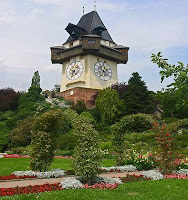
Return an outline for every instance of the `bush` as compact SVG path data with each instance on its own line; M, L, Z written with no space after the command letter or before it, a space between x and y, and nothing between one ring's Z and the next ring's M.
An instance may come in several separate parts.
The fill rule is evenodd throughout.
M91 113L87 112L83 112L79 115L83 118L86 118L91 124L95 124L96 122L94 118Z
M38 133L37 131L33 137L32 144L33 148L31 154L31 169L33 170L40 171L40 172L44 171L44 172L48 170L53 160L54 154L54 148L53 139L52 139L50 134L48 133L39 131Z
M76 171L77 175L81 176L82 181L88 183L88 184L92 184L95 178L99 171L100 165L100 159L101 155L99 147L99 140L97 131L94 129L92 124L88 123L88 121L84 118L78 118L76 123L74 123L74 133L77 139L77 145L75 149L74 158L74 162L73 162L75 173Z
M77 112L79 114L80 114L85 111L87 110L86 107L85 103L82 101L77 101L76 104L72 105L71 108Z
M122 131L127 133L138 132L140 133L148 130L152 128L153 124L155 121L152 117L151 115L139 113L139 114L128 115L122 118L121 118L120 122L116 123L116 127Z
M36 119L33 125L32 132L33 130L32 141L32 145L33 147L31 155L31 169L34 170L47 171L49 168L53 160L54 155L54 151L55 151L58 138L59 134L66 130L67 126L67 124L70 124L69 121L64 113L60 110L53 110L45 113L41 116Z
M175 151L175 145L174 138L173 134L170 133L167 125L165 124L160 125L156 123L155 122L153 129L156 133L156 142L158 145L158 150L159 162L159 166L162 172L163 173L165 174L169 173L173 173L171 172L176 169L175 158L176 158Z

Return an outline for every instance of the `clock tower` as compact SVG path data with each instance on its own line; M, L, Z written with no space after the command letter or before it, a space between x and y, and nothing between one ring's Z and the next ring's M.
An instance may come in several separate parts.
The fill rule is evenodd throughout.
M128 53L129 47L118 45L114 42L104 24L96 11L89 12L91 13L83 15L77 25L69 23L65 30L69 33L69 37L63 45L51 47L51 59L53 64L58 63L62 64L62 76L61 87L59 96L61 96L68 100L77 101L84 101L89 108L89 102L91 98L97 91L110 86L118 82L117 69L117 64L121 63L126 64L128 60Z

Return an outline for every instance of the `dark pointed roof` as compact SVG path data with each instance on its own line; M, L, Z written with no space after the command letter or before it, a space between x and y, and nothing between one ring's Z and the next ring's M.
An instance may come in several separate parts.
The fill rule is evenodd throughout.
M115 43L114 42L111 37L108 31L105 26L100 17L96 11L93 11L89 13L82 16L80 20L77 25L69 24L66 29L70 36L66 42L71 42L79 38L84 35L100 35L104 41L105 40ZM75 30L78 34L76 39L74 36L75 36ZM74 35L71 36L70 32L74 33Z

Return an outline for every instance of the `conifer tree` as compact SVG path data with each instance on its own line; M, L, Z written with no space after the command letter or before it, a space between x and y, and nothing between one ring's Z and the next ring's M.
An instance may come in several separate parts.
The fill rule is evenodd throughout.
M128 87L129 89L124 93L124 97L126 110L126 114L130 114L143 113L149 114L153 113L154 109L154 100L150 91L148 91L148 89L144 81L141 80L141 76L138 75L140 74L136 72L134 73L133 73L131 78L129 79L128 83Z

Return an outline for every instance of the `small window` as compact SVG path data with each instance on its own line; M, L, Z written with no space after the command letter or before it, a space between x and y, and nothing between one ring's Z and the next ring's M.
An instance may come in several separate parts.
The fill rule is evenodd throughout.
M73 47L73 43L72 41L69 45L70 48Z
M126 55L126 51L124 51L121 53L125 56Z
M88 40L88 44L95 44L97 42L94 40Z

